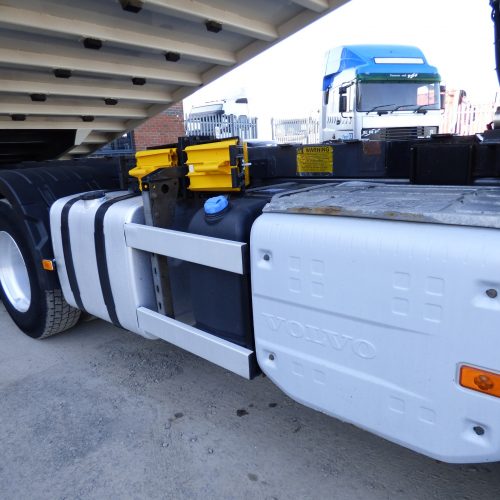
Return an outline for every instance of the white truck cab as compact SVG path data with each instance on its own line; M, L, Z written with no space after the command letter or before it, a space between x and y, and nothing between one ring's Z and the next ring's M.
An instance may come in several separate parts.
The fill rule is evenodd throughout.
M199 105L193 106L188 116L195 118L210 116L210 117L229 116L233 116L239 118L248 116L248 100L245 96L233 99L225 99L209 101Z
M326 55L325 73L323 80L323 95L320 141L357 139L376 140L404 140L428 137L439 132L439 125L441 118L440 77L436 68L428 64L421 50L411 46L377 45L352 45L338 47L329 51Z
M238 135L243 137L250 138L255 136L248 127L249 119L248 100L245 96L237 98L224 99L209 101L192 107L190 112L187 116L187 120L185 126L189 134L194 135L199 134L213 136L219 138L229 137Z

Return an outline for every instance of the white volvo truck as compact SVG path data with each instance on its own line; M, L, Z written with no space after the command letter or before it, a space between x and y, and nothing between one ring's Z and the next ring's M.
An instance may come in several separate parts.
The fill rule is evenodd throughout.
M296 146L247 145L235 138L212 142L181 137L177 143L139 153L135 162L85 158L94 150L342 4L343 0L178 1L174 0L87 0L76 5L71 0L0 0L0 296L8 314L24 333L38 340L73 327L85 312L150 339L163 339L249 379L263 372L293 399L431 457L450 462L483 462L500 460L500 252L500 148L497 131L469 138L440 137L419 142L374 141Z
M420 138L426 138L438 133L441 120L441 96L440 75L434 66L429 65L422 51L416 47L400 45L347 45L332 49L326 54L325 71L323 79L323 96L320 133L320 140L324 141L333 139L394 140L406 140Z

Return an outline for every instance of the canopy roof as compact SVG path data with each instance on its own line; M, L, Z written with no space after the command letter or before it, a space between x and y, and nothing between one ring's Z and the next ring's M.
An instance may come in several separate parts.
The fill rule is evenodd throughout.
M88 154L189 95L198 89L348 1L341 0L8 0L0 0L0 161L12 161L16 159L43 159L44 155L35 152L46 151L45 157L73 157Z

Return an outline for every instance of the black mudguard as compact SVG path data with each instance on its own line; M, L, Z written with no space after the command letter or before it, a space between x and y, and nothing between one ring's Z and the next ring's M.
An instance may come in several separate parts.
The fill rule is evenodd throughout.
M0 170L0 198L7 200L24 223L24 233L30 242L35 262L39 262L43 259L53 259L53 251L50 234L49 210L53 202L60 198L82 192L101 189L106 190L115 190L120 188L120 164L119 159L90 159L75 161L55 161L37 163L35 168L23 164L19 166L13 165L12 169ZM57 273L43 271L41 264L37 269L39 286L41 290L53 290L59 287Z

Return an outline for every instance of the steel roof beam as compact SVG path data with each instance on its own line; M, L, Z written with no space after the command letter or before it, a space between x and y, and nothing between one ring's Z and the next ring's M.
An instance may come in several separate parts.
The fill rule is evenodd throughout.
M230 51L202 46L198 43L183 41L169 37L166 30L161 36L151 34L144 30L144 26L137 25L135 30L121 29L112 25L99 24L98 15L95 22L82 21L77 19L24 9L6 6L1 7L0 25L13 29L22 29L45 33L51 35L63 35L73 37L78 40L89 37L98 39L103 41L105 45L109 44L162 53L169 51L178 52L181 56L214 64L231 65L235 63L235 55Z
M91 132L82 142L82 144L104 144L108 143L111 139L106 135L102 133L95 132Z
M2 46L0 50L0 64L11 65L27 68L34 68L50 70L57 68L62 68L84 74L95 74L113 77L140 77L164 83L191 86L197 86L202 83L199 75L193 72L176 70L163 67L159 64L155 65L136 65L130 59L121 61L118 57L104 54L94 54L94 58L89 54L72 55L71 51L67 51L67 55L60 55L58 50L50 51L46 45L45 50L38 52L34 50L20 49Z
M294 3L303 7L311 10L315 12L320 13L326 10L330 7L328 0L290 0Z
M75 116L90 115L98 117L111 117L144 119L149 115L145 109L127 107L118 105L114 106L90 106L83 104L67 104L51 103L48 101L42 103L1 102L0 100L0 115L22 114L31 115L54 116Z
M70 150L69 154L88 154L90 153L95 149L85 145L79 145L81 146L77 146Z
M144 0L143 8L171 14L189 20L203 23L209 20L215 21L221 23L224 30L241 34L258 39L266 41L272 41L278 38L278 32L272 24L262 21L243 16L225 9L218 8L195 0Z
M68 80L57 79L49 75L25 72L17 77L10 78L5 76L5 71L0 78L0 93L21 94L43 93L49 96L96 98L114 98L120 100L142 101L149 103L172 103L172 97L170 92L164 89L150 85L139 88L126 83L121 85L115 82L111 83L104 80L89 79L89 80L73 77Z
M0 116L0 128L17 129L89 129L94 130L120 133L126 130L124 121L106 119L97 119L91 122L83 122L82 120L68 119L66 120L60 117L34 117L28 116L25 121L12 121L10 117Z

